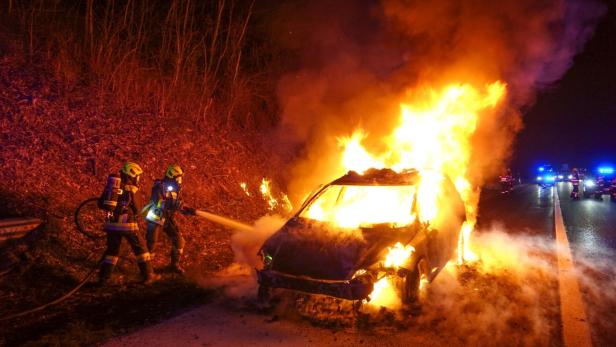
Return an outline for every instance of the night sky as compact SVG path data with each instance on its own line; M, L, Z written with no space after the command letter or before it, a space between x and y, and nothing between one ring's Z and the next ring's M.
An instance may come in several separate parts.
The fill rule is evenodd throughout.
M539 163L550 163L556 167L567 162L570 166L586 167L593 170L597 165L609 162L616 164L616 0L606 1L608 10L596 30L594 35L586 45L583 51L574 59L574 64L561 81L540 93L535 104L524 115L525 127L519 135L515 144L512 164L517 171L529 174Z

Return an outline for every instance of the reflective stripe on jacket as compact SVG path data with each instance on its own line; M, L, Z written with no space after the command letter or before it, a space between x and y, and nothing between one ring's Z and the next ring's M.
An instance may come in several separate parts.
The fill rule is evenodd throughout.
M105 231L113 232L114 231L138 231L138 225L136 222L118 223L110 222L108 222L104 224L103 229Z

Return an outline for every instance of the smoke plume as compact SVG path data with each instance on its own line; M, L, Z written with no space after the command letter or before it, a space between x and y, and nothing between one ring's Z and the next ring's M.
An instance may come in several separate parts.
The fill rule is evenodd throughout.
M257 254L266 239L282 226L286 220L280 216L276 215L266 215L254 222L252 231L235 231L231 238L231 244L234 255L234 260L232 264L214 275L199 281L203 286L211 288L223 288L226 296L233 298L254 297L257 292L257 285L255 269L261 267L261 261Z
M301 158L293 164L293 177L290 187L291 198L297 201L316 186L339 175L337 137L350 135L355 128L360 126L370 133L364 145L377 153L382 145L380 140L391 132L399 117L399 104L415 91L425 88L439 88L450 83L467 83L480 88L499 79L507 84L507 101L500 111L482 115L472 138L471 164L466 175L474 186L479 186L501 170L516 134L522 127L520 109L533 103L537 91L552 85L561 78L592 33L605 7L597 2L577 0L544 1L524 0L488 2L475 0L421 1L416 0L362 1L293 1L280 6L272 30L282 46L295 57L292 68L279 82L279 99L283 114L281 131L287 139L305 146Z
M423 311L417 322L420 328L437 329L453 339L461 338L464 345L554 345L561 335L558 289L558 270L556 260L556 245L550 237L524 234L518 230L508 230L501 225L496 224L487 230L481 230L473 235L473 244L480 258L478 262L470 266L462 266L456 269L450 265L426 288ZM594 332L611 332L616 328L613 309L616 299L614 279L616 275L614 268L616 256L612 251L594 249L592 255L579 250L576 255L576 276L584 293L587 316ZM609 344L610 333L592 337L598 345Z

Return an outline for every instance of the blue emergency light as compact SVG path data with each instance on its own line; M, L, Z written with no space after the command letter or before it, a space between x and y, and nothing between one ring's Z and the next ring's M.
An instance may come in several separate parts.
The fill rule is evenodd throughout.
M612 167L599 167L598 170L599 173L605 175L610 175L614 173L614 168Z

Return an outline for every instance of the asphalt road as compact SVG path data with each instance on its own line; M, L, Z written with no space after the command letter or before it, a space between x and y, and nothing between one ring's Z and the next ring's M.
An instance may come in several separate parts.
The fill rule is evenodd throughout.
M495 224L500 224L506 228L507 232L515 234L544 235L548 237L553 237L554 222L553 195L551 189L542 189L533 184L529 185L517 185L512 191L506 194L502 194L497 190L490 190L484 189L479 206L478 230L483 230L488 229Z
M541 188L535 184L527 184L518 186L511 192L507 194L501 194L496 191L485 191L481 200L480 207L479 230L493 223L501 223L505 225L509 233L517 233L540 234L553 237L554 210L553 191L557 192L560 200L560 204L568 238L572 249L577 256L592 257L602 257L611 253L616 253L616 203L609 201L609 196L605 195L602 200L592 198L570 199L571 185L563 181L554 187Z
M504 225L509 234L543 235L547 239L554 239L554 199L557 194L567 237L573 256L573 260L582 294L582 300L587 314L594 346L613 345L616 340L616 271L616 203L611 202L607 194L603 199L585 198L573 201L570 197L572 185L563 181L552 187L542 188L535 184L520 185L507 195L494 191L485 191L482 197L480 208L479 230L485 229L495 223Z
M567 231L567 235L574 251L579 255L594 257L601 256L606 253L616 252L616 203L610 201L609 196L604 195L603 199L587 198L582 198L579 200L572 200L568 197L571 191L571 184L561 183L556 187L560 198L562 212Z
M420 316L405 330L366 331L353 329L331 329L314 326L302 320L264 316L239 305L225 302L200 307L167 321L132 334L109 341L107 346L127 346L135 343L160 346L171 343L185 345L369 345L392 346L413 344L418 345L540 345L559 346L563 344L560 314L563 300L559 298L559 287L555 233L555 197L559 197L561 211L581 291L581 298L587 314L594 346L613 345L616 340L616 267L616 203L611 203L606 196L603 201L588 199L573 201L569 200L570 184L562 183L552 188L541 188L534 184L518 185L511 193L503 194L494 190L484 190L479 208L478 234L498 234L493 240L504 240L503 247L510 251L508 244L516 244L513 254L519 258L510 263L512 269L484 274L470 280L466 272L463 285L455 285L461 278L443 272L431 286L445 296L433 295L448 305L428 305ZM518 262L527 265L537 261L537 267L525 272L519 270ZM535 241L542 247L532 248ZM449 296L456 298L447 302Z

